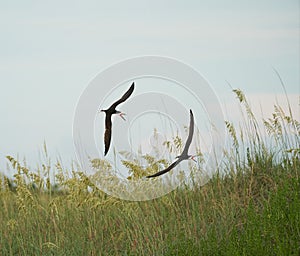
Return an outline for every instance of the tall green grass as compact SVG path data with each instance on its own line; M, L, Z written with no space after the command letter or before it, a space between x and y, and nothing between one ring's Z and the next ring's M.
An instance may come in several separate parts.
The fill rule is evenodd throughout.
M299 181L300 167L300 122L293 117L291 107L286 114L280 106L275 106L271 117L261 120L256 119L244 94L239 90L234 90L244 114L244 121L236 126L230 121L225 121L229 139L229 147L224 149L224 157L219 166L219 170L205 186L182 186L165 196L151 201L139 202L122 201L109 196L102 192L79 170L75 167L65 175L66 171L58 160L53 167L48 159L36 173L11 156L6 157L15 171L14 180L1 176L0 203L0 255L7 255L300 255L300 185ZM132 174L139 178L139 173L135 173L133 167ZM55 180L51 181L52 173L55 173Z

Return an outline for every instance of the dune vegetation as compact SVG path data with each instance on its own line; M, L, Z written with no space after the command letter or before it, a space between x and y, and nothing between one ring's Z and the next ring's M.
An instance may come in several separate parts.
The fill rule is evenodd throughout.
M300 124L289 106L286 114L279 105L275 105L273 114L268 118L257 120L243 92L239 90L234 91L245 117L239 128L230 121L224 120L230 145L224 152L224 157L215 175L203 186L187 186L183 184L167 195L153 200L136 202L117 199L101 192L75 164L69 171L73 174L66 178L64 166L57 160L53 165L50 160L41 165L38 170L33 171L22 162L12 156L6 157L14 176L13 180L0 175L0 255L300 255ZM55 173L55 182L50 182L50 177Z

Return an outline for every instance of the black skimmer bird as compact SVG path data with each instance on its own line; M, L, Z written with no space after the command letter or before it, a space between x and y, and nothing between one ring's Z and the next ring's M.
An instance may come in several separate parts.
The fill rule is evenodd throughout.
M167 168L152 175L147 176L147 178L151 178L159 176L168 172L181 162L181 161L186 160L191 158L192 160L196 162L196 161L192 155L188 155L188 150L192 141L192 139L194 131L194 117L191 109L190 112L190 119L189 134L183 151L181 155L176 157L178 159L174 162L168 167Z
M133 92L134 90L134 82L133 82L129 89L126 92L121 98L112 104L109 108L105 110L101 110L101 112L105 112L106 115L105 120L105 127L104 140L105 148L104 155L106 155L109 149L111 140L112 132L112 122L111 118L113 114L119 114L122 119L124 120L126 119L122 116L126 114L116 110L116 108L117 106L127 100Z

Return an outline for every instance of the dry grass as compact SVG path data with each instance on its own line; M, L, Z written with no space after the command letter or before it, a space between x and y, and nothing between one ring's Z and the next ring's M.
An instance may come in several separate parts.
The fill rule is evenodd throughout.
M295 120L291 113L285 114L280 106L275 106L273 116L264 120L264 131L253 114L244 94L239 90L233 91L241 103L246 118L240 131L228 120L226 124L231 141L231 150L224 151L224 158L219 171L205 186L182 186L165 196L151 201L139 202L122 201L109 196L98 190L82 172L72 170L72 177L66 177L59 161L53 168L48 162L40 167L40 174L31 171L12 157L7 157L16 172L13 181L3 177L0 193L0 255L256 255L300 255L300 249L300 186L299 182L300 166L300 128L299 121ZM138 178L140 169L133 164L126 163L132 170L133 177ZM54 170L57 175L54 183L50 181L50 175ZM269 140L264 140L266 133Z

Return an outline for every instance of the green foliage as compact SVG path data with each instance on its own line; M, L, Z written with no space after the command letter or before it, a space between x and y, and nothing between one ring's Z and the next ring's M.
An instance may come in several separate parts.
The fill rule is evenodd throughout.
M247 120L237 126L230 121L225 122L229 138L230 149L224 149L224 158L217 172L206 185L182 186L165 196L154 200L143 202L131 202L119 200L107 195L98 189L83 172L74 168L66 171L58 160L53 168L48 157L46 144L44 144L45 162L35 171L8 155L7 159L14 170L14 179L0 176L0 255L300 255L299 239L300 235L300 184L299 180L300 168L300 128L299 121L295 120L290 109L287 115L280 106L275 106L273 115L262 122L263 126L259 125L242 91L234 90ZM129 171L129 179L139 179L147 174L156 172L161 164L166 166L170 163L164 159L157 159L149 155L144 155L147 166L142 168L138 159L122 161ZM101 159L91 159L92 167L97 170L100 178L103 173L113 175L113 169L109 162ZM183 141L177 136L172 141L168 141L164 144L170 152L181 151ZM268 135L269 140L264 139L263 133Z

